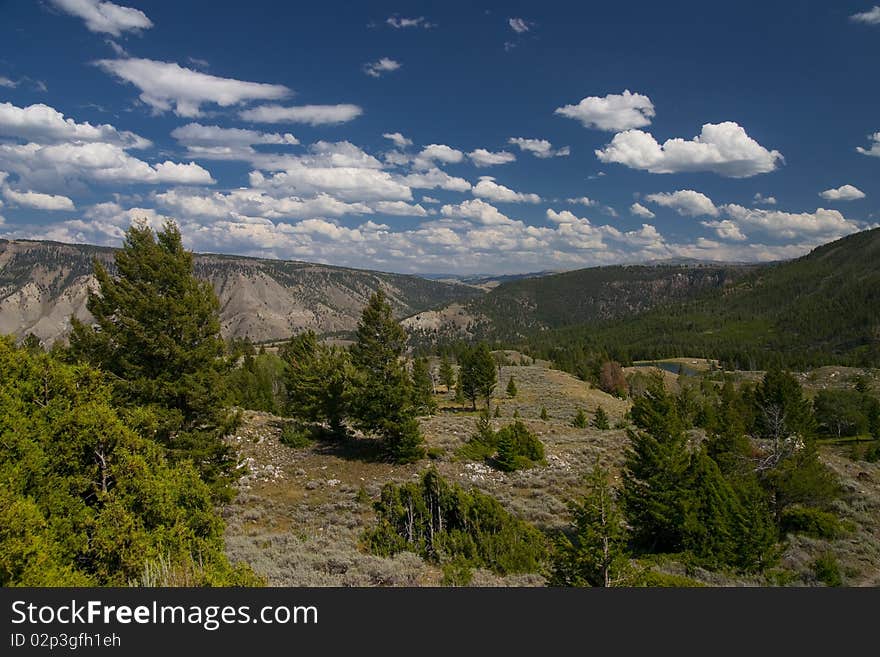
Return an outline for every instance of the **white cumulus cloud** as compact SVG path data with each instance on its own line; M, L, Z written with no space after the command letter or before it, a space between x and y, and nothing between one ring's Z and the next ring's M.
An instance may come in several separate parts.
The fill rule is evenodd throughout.
M860 224L845 217L839 211L819 208L813 212L791 213L782 211L748 208L734 204L729 204L723 207L723 212L745 232L755 231L767 234L778 239L793 239L814 236L820 236L826 240L834 239L861 230Z
M630 213L636 216L643 218L654 218L656 215L652 211L641 204L635 201L630 207Z
M449 204L442 206L440 211L442 216L454 218L462 218L477 221L485 225L497 225L514 223L513 221L501 212L494 206L479 199L473 199L455 205Z
M291 90L282 85L252 82L220 77L183 67L175 63L135 58L99 60L96 65L119 79L132 84L141 91L139 99L158 113L173 110L176 115L183 117L199 117L202 113L202 105L208 103L228 107L256 100L275 100L290 96Z
M869 148L857 147L856 150L861 154L869 156L880 157L880 131L869 136Z
M143 149L151 146L151 142L129 131L120 131L108 124L94 125L87 122L78 123L71 118L65 118L63 114L54 108L44 104L36 104L25 107L18 107L10 103L0 103L0 135L15 137L40 143L49 143L65 141L112 143L127 148Z
M138 32L152 27L153 23L144 12L134 8L100 0L51 0L52 4L69 14L83 19L88 30L98 33L105 33L118 37L125 32Z
M866 197L866 194L856 187L850 184L846 184L839 187L826 190L819 194L823 199L831 201L849 201L862 199Z
M517 192L503 185L496 183L494 178L489 176L482 176L471 192L476 196L498 202L521 203L537 203L541 202L541 197L533 193L523 193Z
M691 190L681 190L670 193L663 193L649 194L644 198L648 201L672 209L680 215L693 217L702 216L717 216L720 212L711 199L702 193Z
M517 137L512 137L508 139L508 143L518 146L522 151L529 152L536 157L543 159L570 155L570 149L566 146L555 150L549 140Z
M462 162L465 154L461 151L444 144L429 144L414 158L413 165L415 169L429 169L435 166L435 163L448 164L453 164Z
M744 129L735 122L725 122L718 124L704 124L700 135L689 140L678 138L670 139L661 144L649 133L634 129L618 133L606 147L596 150L596 155L602 162L622 164L631 168L657 173L675 173L704 171L713 172L726 177L743 178L773 171L784 158L777 150L769 150L747 135Z
M875 5L870 9L863 12L860 12L850 16L850 20L854 22L859 22L870 25L880 25L880 6Z
M609 94L603 97L592 96L583 98L576 106L571 104L560 107L555 110L556 114L580 121L584 127L597 129L605 131L616 132L650 125L655 113L654 107L649 97L638 93L632 93L628 90L624 90L622 94Z
M437 168L431 168L426 171L413 173L400 178L401 182L410 187L420 189L434 189L438 188L450 191L465 192L472 190L472 185L466 180L462 178L451 176L444 171Z
M759 192L754 195L753 200L753 204L760 205L777 205L777 199L773 196L765 196Z
M391 141L399 148L405 148L413 144L412 140L407 138L399 132L392 133L385 133L381 136Z
M17 174L22 184L30 188L53 187L62 187L76 181L90 180L105 183L140 183L151 184L168 183L201 185L215 182L208 171L195 163L182 164L169 161L151 164L130 155L122 148L114 144L96 142L92 143L63 143L46 145L33 143L20 145L0 144L0 168Z
M72 200L68 196L47 194L30 191L21 192L5 187L3 190L3 196L10 202L19 206L49 211L68 210L75 210L75 206Z
M504 151L493 152L486 149L479 148L467 154L476 167L485 167L506 164L516 161L516 156L512 153Z
M719 221L705 221L701 222L702 225L715 231L716 235L721 239L740 242L748 240L747 236L742 232L739 225L733 221L726 219Z

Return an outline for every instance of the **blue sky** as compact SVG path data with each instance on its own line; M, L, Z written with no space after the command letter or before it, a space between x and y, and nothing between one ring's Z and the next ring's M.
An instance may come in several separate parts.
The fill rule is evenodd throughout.
M193 250L309 260L403 272L498 273L559 269L677 257L747 261L787 258L880 221L880 94L875 71L880 51L880 9L869 0L837 2L489 3L278 3L170 2L74 0L0 1L0 236L118 245L131 221L175 219Z

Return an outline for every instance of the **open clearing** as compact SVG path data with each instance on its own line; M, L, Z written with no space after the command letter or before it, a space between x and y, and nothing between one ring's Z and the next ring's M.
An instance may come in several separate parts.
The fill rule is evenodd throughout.
M386 482L415 480L431 464L450 481L477 488L496 497L508 510L544 529L555 530L568 523L567 502L579 493L583 477L597 460L618 473L627 441L625 430L576 429L570 423L579 408L591 415L600 404L608 414L612 427L623 419L631 403L608 395L568 374L539 365L503 367L494 406L500 405L502 418L492 418L495 429L512 421L515 411L546 445L547 466L513 473L501 473L483 464L457 460L454 451L472 435L478 414L456 405L444 394L439 413L421 421L427 445L436 457L403 467L382 461L370 439L351 440L343 444L320 442L295 450L278 442L284 420L265 413L245 412L244 423L231 439L250 472L239 482L240 496L225 510L227 551L231 559L247 561L274 586L440 586L441 569L408 552L386 559L363 553L358 546L360 534L376 520L371 505ZM789 584L816 584L809 566L817 555L830 550L839 558L847 585L880 585L880 466L848 458L848 447L823 446L823 459L839 474L847 494L838 504L843 517L849 520L850 532L835 541L791 537L781 562ZM487 586L543 585L544 578L538 574L500 577L486 571L476 571L473 584ZM688 575L715 585L759 584L763 581L696 570ZM502 394L511 375L515 377L519 395L513 400ZM663 567L671 572L684 572L678 565ZM548 421L539 419L542 406L547 409ZM664 377L674 383L676 376L664 371Z

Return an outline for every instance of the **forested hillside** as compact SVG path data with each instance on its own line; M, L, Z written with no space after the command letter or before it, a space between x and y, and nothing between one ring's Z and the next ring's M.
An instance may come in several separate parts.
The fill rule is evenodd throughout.
M757 266L707 264L696 262L685 264L632 265L597 267L538 277L523 278L503 283L485 295L443 310L433 310L407 319L405 323L417 343L464 338L510 341L520 339L537 331L617 319L639 314L657 306L690 299L710 291L727 289Z
M661 358L688 355L720 359L737 368L758 369L776 365L798 368L830 363L875 366L880 362L880 229L872 229L826 244L797 260L756 268L731 286L708 290L695 300L659 307L626 321L597 322L532 336L528 341L537 353L554 356L556 360L577 360L577 352L604 350L622 360Z

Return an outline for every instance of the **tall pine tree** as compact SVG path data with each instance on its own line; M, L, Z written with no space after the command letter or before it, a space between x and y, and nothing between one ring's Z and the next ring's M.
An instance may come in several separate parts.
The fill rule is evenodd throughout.
M402 327L393 317L391 307L382 289L372 295L362 314L357 330L357 341L350 349L351 360L357 374L352 406L356 424L363 431L376 434L384 439L389 456L397 462L410 462L420 459L424 453L423 442L415 416L410 379L403 360L407 338Z
M128 228L123 246L115 255L116 276L112 276L99 261L95 260L94 271L100 290L89 295L88 308L94 318L94 325L88 326L72 317L71 354L113 374L115 402L125 405L150 407L157 419L152 425L157 440L166 447L172 461L191 460L217 497L227 500L231 495L228 487L235 466L231 451L221 438L232 427L233 419L227 409L223 374L228 366L220 333L219 303L210 285L193 277L193 255L184 249L178 227L170 221L156 234L143 222Z
M292 338L281 350L280 354L285 363L288 406L287 411L289 415L311 422L328 423L332 436L341 437L345 435L345 420L349 412L349 402L351 370L346 353L339 348L325 345L319 342L314 332L307 331Z
M432 415L436 410L437 406L434 396L434 386L427 358L416 358L413 363L412 372L413 399L416 412L425 415Z
M632 531L634 542L641 548L657 552L676 552L683 548L683 526L690 496L688 477L690 462L685 433L673 399L666 391L661 378L653 376L645 395L638 399L632 409L632 416L637 429L628 431L630 445L625 456L622 497L623 507Z
M625 585L632 574L627 553L627 533L623 517L618 507L615 493L609 482L609 474L597 462L587 481L588 490L584 497L570 505L573 523L571 536L561 535L555 542L550 583L556 586L585 586L608 587Z
M489 349L484 342L475 348L466 351L461 358L460 380L464 397L471 401L473 410L477 408L476 404L478 399L484 399L488 409L490 400L498 381L495 362Z

